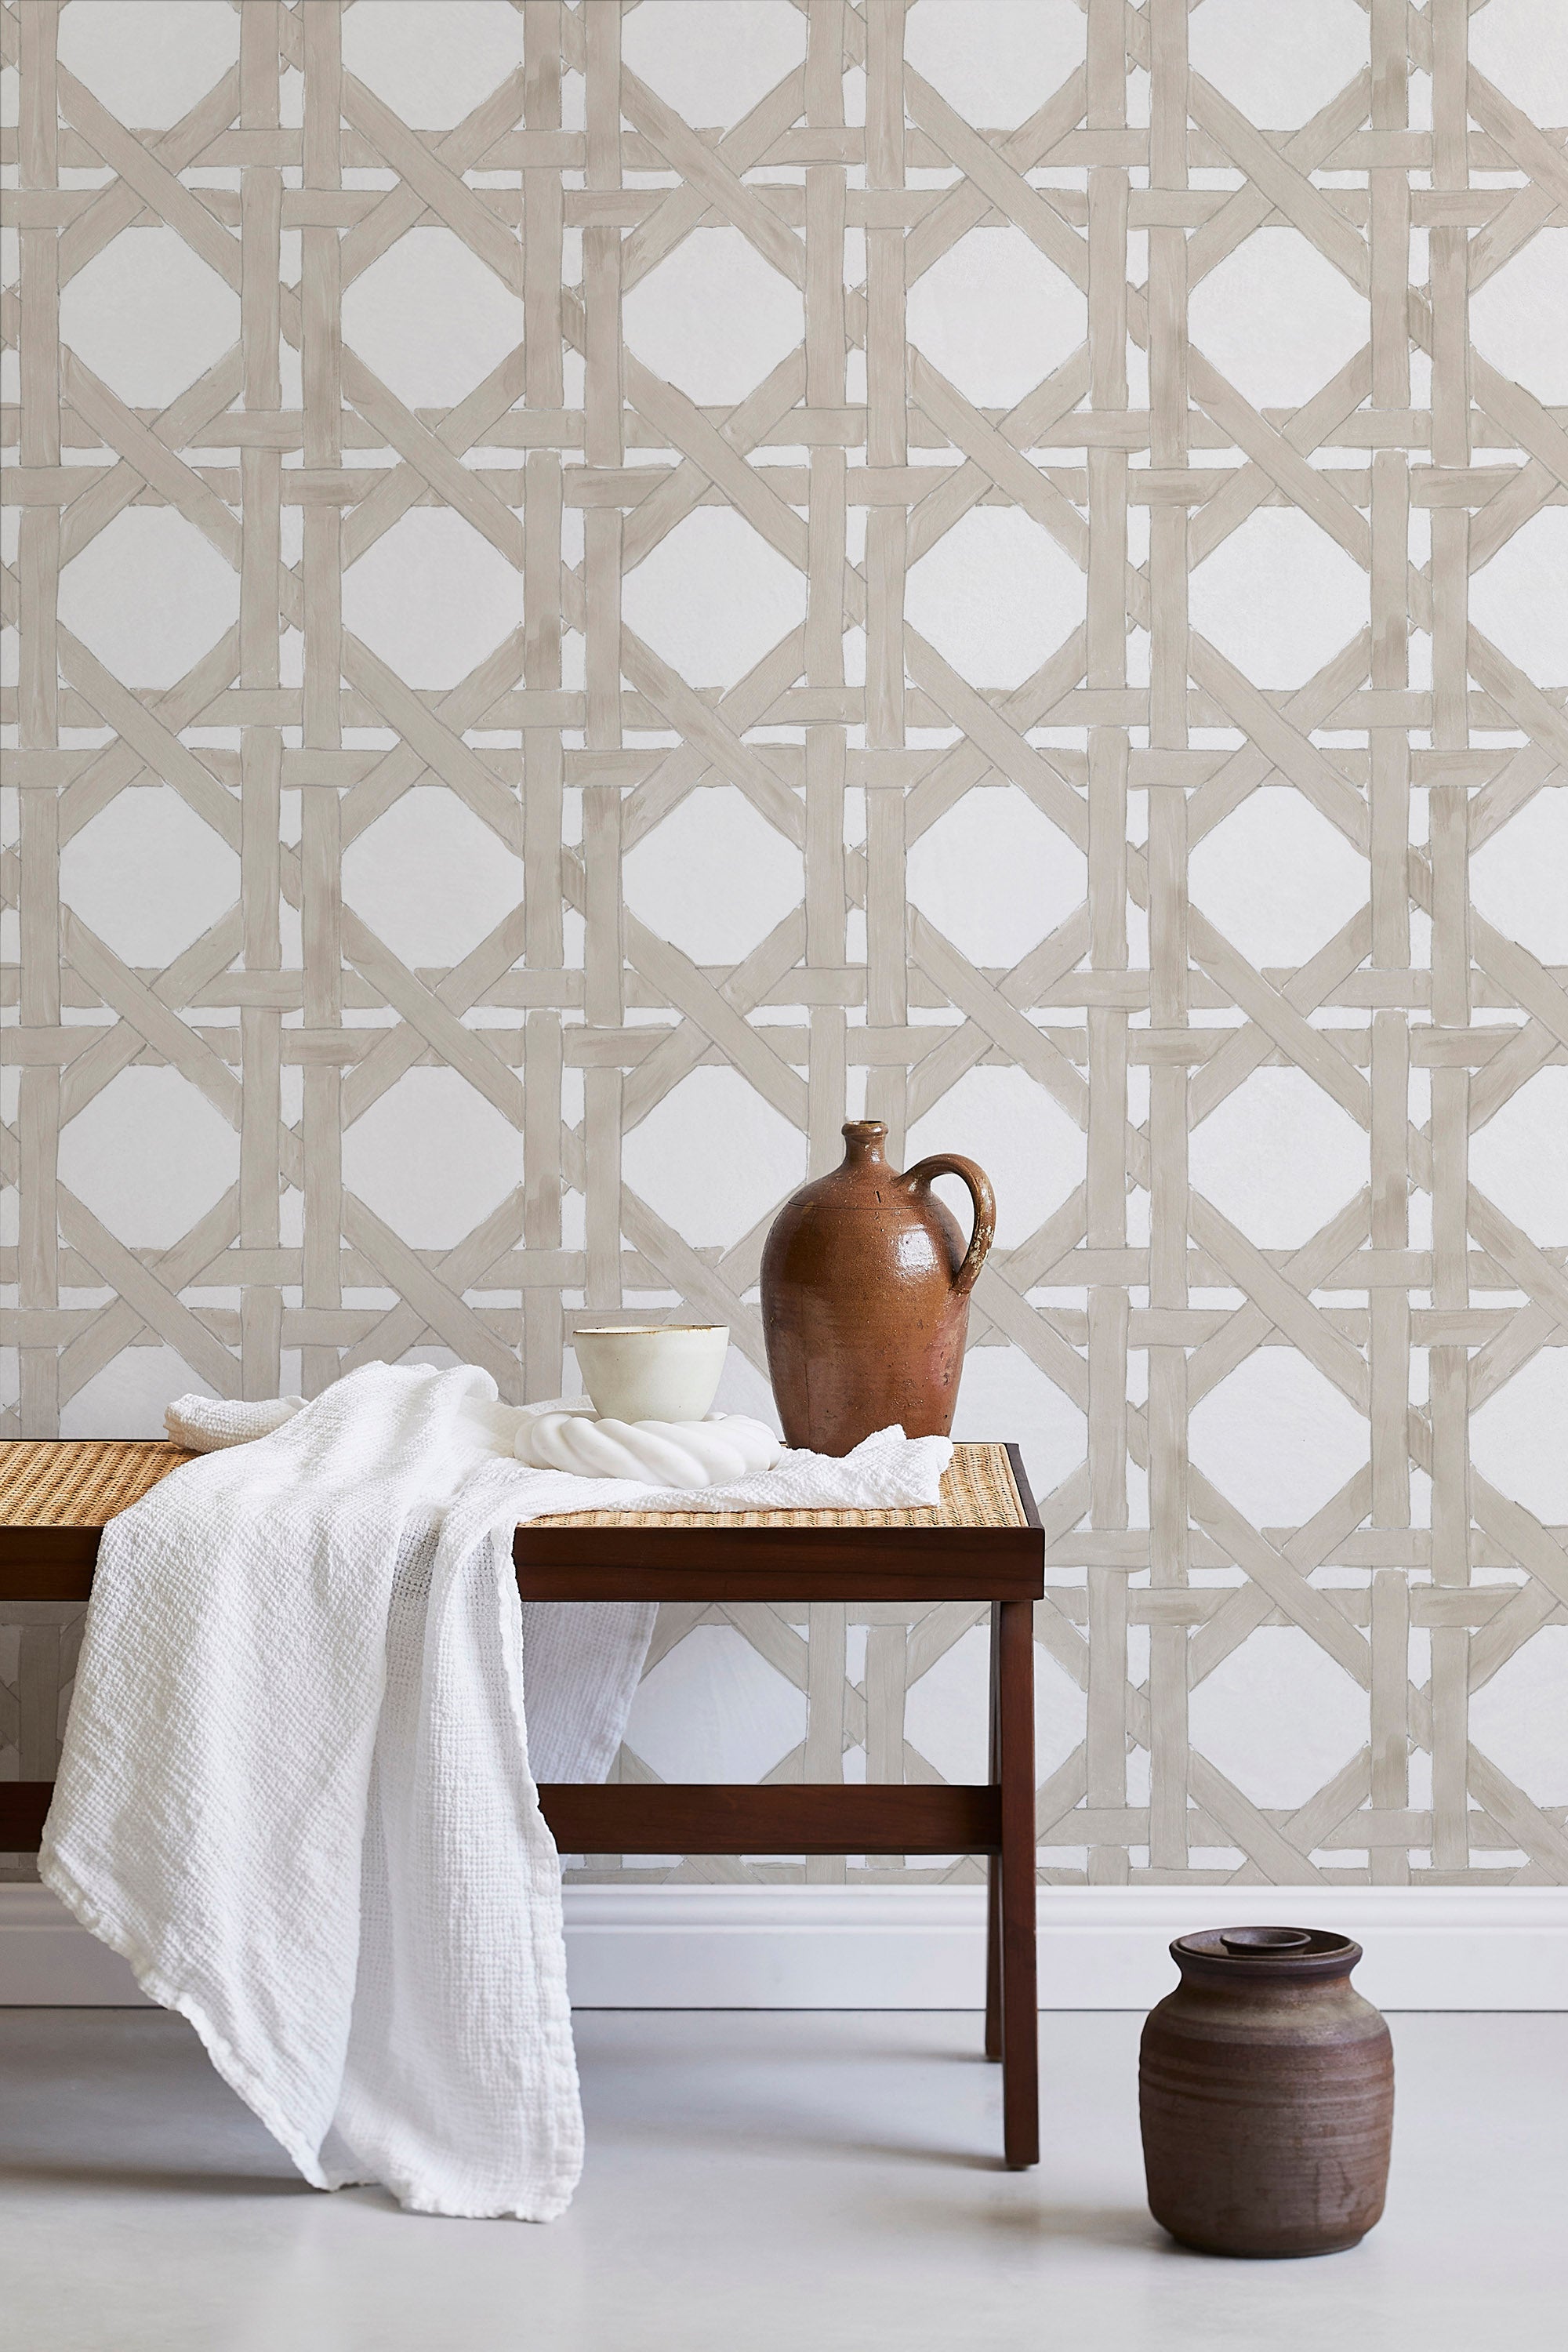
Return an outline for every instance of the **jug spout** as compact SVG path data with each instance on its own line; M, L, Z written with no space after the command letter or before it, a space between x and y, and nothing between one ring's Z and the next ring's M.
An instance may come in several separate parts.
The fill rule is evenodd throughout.
M888 1131L886 1123L879 1120L846 1121L840 1129L847 1144L846 1160L850 1164L885 1163L885 1147Z

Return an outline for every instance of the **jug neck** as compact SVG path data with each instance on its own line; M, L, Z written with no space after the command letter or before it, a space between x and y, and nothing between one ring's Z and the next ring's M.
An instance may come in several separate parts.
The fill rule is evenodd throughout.
M878 1120L847 1121L840 1129L846 1142L845 1166L848 1168L885 1168L884 1149L888 1129L884 1122Z

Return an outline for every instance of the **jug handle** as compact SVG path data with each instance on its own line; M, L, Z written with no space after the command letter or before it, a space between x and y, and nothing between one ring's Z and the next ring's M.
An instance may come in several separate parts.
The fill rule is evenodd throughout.
M953 1280L954 1296L965 1296L972 1290L991 1245L995 1228L995 1206L992 1187L984 1171L971 1160L958 1155L938 1154L924 1159L904 1172L903 1183L929 1186L932 1179L944 1173L957 1176L968 1189L973 1202L973 1223L968 1251Z

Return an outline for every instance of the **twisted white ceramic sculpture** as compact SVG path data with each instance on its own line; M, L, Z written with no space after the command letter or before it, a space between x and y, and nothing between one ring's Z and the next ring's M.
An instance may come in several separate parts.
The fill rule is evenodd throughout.
M740 1415L715 1415L700 1422L626 1422L570 1411L548 1411L522 1418L515 1441L516 1456L532 1466L567 1471L579 1475L625 1479L685 1490L720 1485L774 1467L784 1453L781 1440L762 1423Z

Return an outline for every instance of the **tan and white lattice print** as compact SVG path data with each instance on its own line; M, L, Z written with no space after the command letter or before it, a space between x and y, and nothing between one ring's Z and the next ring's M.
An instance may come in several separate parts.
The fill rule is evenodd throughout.
M740 1351L730 1406L765 1406L755 1282L770 1215L862 1110L888 1120L893 1150L964 1150L994 1174L1004 1221L977 1297L960 1433L1023 1439L1049 1529L1051 1596L1039 1614L1041 1866L1054 1879L1568 1883L1568 24L1556 0L5 0L5 620L16 659L5 688L5 1430L148 1431L181 1389L262 1398L415 1350L482 1362L516 1399L562 1391L574 1319L624 1308L729 1323ZM971 1609L667 1610L619 1769L629 1776L969 1778L980 1771L986 1637ZM50 1771L76 1626L41 1607L0 1631L0 1771ZM843 1863L637 1862L631 1876L830 1878Z

